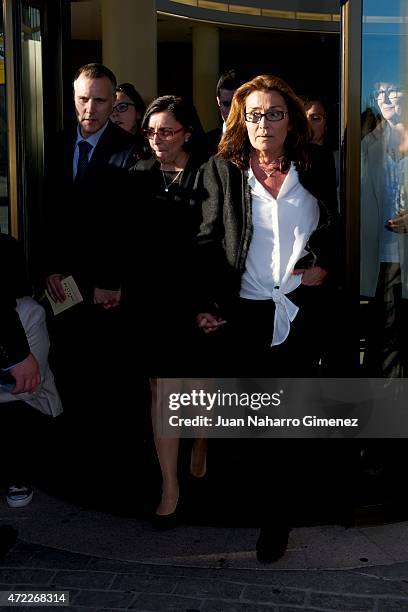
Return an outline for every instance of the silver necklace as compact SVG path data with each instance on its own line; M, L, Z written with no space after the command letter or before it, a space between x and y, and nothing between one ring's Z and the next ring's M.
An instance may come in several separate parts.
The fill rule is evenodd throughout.
M181 175L183 171L183 169L182 169L180 170L179 170L175 177L174 177L170 183L167 183L166 177L164 172L165 171L161 170L165 187L165 191L166 193L169 192L169 188L178 180Z

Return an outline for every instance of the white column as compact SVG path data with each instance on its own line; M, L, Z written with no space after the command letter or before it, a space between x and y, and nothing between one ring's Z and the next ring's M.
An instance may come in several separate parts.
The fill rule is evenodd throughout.
M204 128L207 131L216 127L219 125L219 113L216 101L216 87L219 76L219 31L217 27L211 25L195 24L192 29L193 59L193 100L196 107Z
M133 84L145 100L149 102L157 96L157 39L156 6L155 0L145 0L141 1L129 0L102 0L101 4L102 16L102 47L103 63L109 67L115 74L119 82L129 82Z

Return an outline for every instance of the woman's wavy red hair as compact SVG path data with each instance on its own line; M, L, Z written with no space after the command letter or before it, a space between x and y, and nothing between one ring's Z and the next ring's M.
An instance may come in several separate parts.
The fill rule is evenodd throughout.
M288 108L290 128L285 141L285 156L289 161L300 162L307 162L307 144L311 138L311 132L303 104L288 84L278 77L271 75L261 75L245 83L235 91L229 115L226 124L226 130L219 144L217 156L230 161L242 169L248 168L251 149L244 115L247 97L254 91L276 91L283 97Z

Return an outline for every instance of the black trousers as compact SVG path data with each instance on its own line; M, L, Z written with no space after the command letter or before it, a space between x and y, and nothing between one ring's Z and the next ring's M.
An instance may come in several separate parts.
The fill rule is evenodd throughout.
M213 375L220 377L304 377L317 375L324 340L326 344L330 328L329 319L330 313L328 308L330 293L324 286L308 287L301 284L296 290L286 296L300 308L291 326L289 336L282 344L271 347L274 323L275 305L272 300L256 300L238 299L227 317L227 323L218 330L208 335L207 354L211 356L209 365Z
M302 524L326 519L319 516L319 510L325 508L324 513L327 519L343 522L343 517L349 512L354 493L351 475L353 459L353 450L345 440L286 439L282 438L253 438L255 439L225 440L225 446L236 456L231 463L241 475L231 479L232 486L242 486L241 496L249 498L258 524L267 525L274 523L278 525ZM320 360L324 350L333 349L330 345L331 326L336 325L331 319L331 291L324 286L308 287L302 285L288 296L300 309L292 324L288 338L280 345L271 347L275 306L273 300L257 301L239 299L228 319L228 323L218 331L208 336L208 346L212 346L212 367L218 377L261 378L300 378L318 376ZM213 441L219 446L224 441Z

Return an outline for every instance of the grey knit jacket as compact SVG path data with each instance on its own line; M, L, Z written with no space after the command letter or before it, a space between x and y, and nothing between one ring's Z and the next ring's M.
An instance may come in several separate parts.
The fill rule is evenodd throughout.
M200 178L202 194L202 212L203 218L198 238L199 248L199 298L201 309L213 308L214 302L222 310L237 298L253 231L251 194L248 184L248 170L242 170L232 163L213 156L204 167ZM317 145L310 145L310 160L307 165L296 164L300 182L318 201L320 216L317 228L312 234L305 248L309 253L296 264L299 268L319 266L333 273L338 266L339 256L338 223L338 211L335 172L333 157Z

